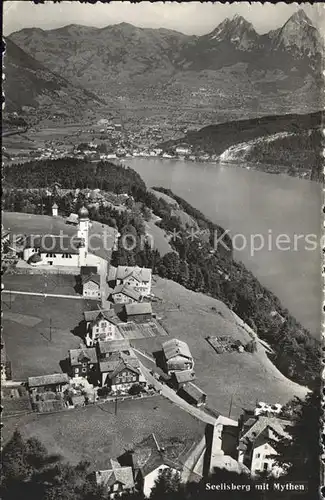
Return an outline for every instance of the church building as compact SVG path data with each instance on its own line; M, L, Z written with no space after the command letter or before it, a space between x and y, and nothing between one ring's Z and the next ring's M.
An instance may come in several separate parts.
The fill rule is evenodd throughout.
M75 267L80 268L87 265L88 248L89 238L89 214L87 208L83 206L79 211L78 216L78 227L77 232L74 236L62 235L55 235L31 236L27 238L23 254L23 259L31 265L37 267L49 266L58 267Z

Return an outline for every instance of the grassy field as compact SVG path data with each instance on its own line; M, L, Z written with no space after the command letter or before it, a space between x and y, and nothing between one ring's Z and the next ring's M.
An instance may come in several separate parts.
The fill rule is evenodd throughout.
M256 354L234 352L232 353L217 354L206 340L206 336L230 336L235 339L241 340L244 345L250 340L250 335L238 326L230 310L222 303L205 295L187 290L180 285L171 281L158 278L153 287L153 293L163 299L163 303L156 303L155 308L170 336L186 341L194 358L197 385L207 393L207 403L226 416L229 410L230 401L233 397L232 417L238 417L244 407L255 405L256 400L274 403L284 403L295 395L303 397L306 393L306 389L286 379L275 367L266 356L264 349L260 348ZM166 339L152 338L131 341L133 345L148 352L152 352L161 349L161 343Z
M4 228L10 230L12 235L41 235L48 234L72 236L76 235L77 230L74 226L66 225L64 217L54 217L46 215L38 215L13 212L3 212L2 221ZM114 243L114 229L108 226L97 222L92 222L89 233L90 242L89 243L89 248L92 253L105 259L110 259L111 249Z
M3 319L2 317L3 333L7 354L12 364L13 380L26 380L27 377L58 372L61 372L60 361L66 358L68 354L68 350L79 346L81 340L71 332L83 318L83 311L93 309L93 301L78 300L74 299L46 298L34 296L23 296L12 294L10 308L10 296L2 294L2 303Z
M4 442L9 438L15 428L19 428L23 435L37 437L43 442L50 452L59 453L66 459L75 464L81 460L89 460L93 469L107 468L110 457L117 457L134 446L153 433L160 444L167 448L168 444L175 443L178 454L183 455L197 443L204 434L205 425L169 401L159 396L145 399L120 402L117 407L117 414L115 414L115 403L109 403L51 414L35 415L28 415L24 417L8 419L8 425L4 426Z
M6 274L2 277L2 281L5 290L14 290L19 291L47 293L62 295L78 295L75 290L76 282L76 277L72 275L57 274L59 275L51 274L46 274L45 271L43 275L23 274Z
M156 225L153 221L145 222L147 232L151 237L154 248L158 250L161 256L162 256L169 252L173 251L173 250L168 241L168 237L165 231Z

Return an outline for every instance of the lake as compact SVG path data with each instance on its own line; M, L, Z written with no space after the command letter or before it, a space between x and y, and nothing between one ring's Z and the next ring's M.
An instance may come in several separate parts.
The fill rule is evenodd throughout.
M320 336L321 314L321 249L319 244L321 233L322 215L321 217L322 193L321 185L314 182L281 175L269 174L235 165L187 162L174 160L133 158L124 163L137 171L149 187L158 186L169 188L201 211L214 222L229 230L236 247L234 257L244 263L262 283L279 297L283 305L315 336ZM313 244L317 240L317 249L312 250ZM259 251L253 250L262 245ZM254 246L250 244L252 237Z

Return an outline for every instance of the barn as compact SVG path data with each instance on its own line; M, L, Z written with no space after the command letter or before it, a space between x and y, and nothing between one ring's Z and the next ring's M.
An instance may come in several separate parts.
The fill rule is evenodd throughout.
M192 370L194 367L194 361L188 346L186 343L177 339L172 339L163 343L162 348L165 367L168 373L170 374L176 371L187 370Z

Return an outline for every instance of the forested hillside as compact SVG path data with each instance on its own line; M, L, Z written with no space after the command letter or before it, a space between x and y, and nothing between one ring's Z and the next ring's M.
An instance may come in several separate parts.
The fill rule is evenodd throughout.
M10 210L21 210L22 203L15 205L12 195L24 199L24 194L14 188L44 188L56 182L63 188L97 188L118 193L125 192L133 195L135 204L122 213L108 206L91 207L91 218L100 222L116 226L122 235L133 234L139 242L145 233L143 221L153 213L162 219L158 224L172 236L169 242L175 250L161 257L157 251L153 251L147 243L143 248L140 244L130 250L123 247L121 238L118 250L113 255L113 265L138 265L152 268L154 272L165 278L171 279L192 290L203 292L222 301L258 333L260 338L268 342L274 352L271 359L283 374L298 383L314 387L319 382L319 343L295 319L281 304L275 295L262 286L252 273L241 263L233 259L230 239L223 241L229 246L227 250L220 244L215 249L214 240L215 236L224 233L224 229L214 224L195 208L169 190L157 188L176 200L180 207L195 220L204 233L204 237L198 232L192 234L179 218L173 215L173 208L167 201L147 190L145 184L139 175L131 169L109 163L90 163L70 159L70 163L64 160L30 162L29 167L18 165L5 168L5 184L11 188L4 193L3 205ZM75 201L70 195L67 205L66 196L55 195L60 208L68 205L70 211L76 211L81 204L86 202L84 195L81 191ZM41 206L41 194L37 202L34 191L32 205L39 211ZM206 239L206 230L210 236Z
M304 115L294 114L268 116L247 120L233 121L205 127L195 132L190 132L180 139L173 141L168 141L160 145L165 151L172 151L180 142L190 145L194 154L206 153L221 156L224 161L238 161L242 160L275 165L279 174L283 171L292 175L298 175L302 172L306 172L314 180L322 180L322 156L323 140L321 132L323 120L323 112L318 112ZM272 138L276 134L280 135L273 142ZM282 167L288 167L289 172ZM259 168L264 169L262 164ZM256 144L252 144L255 140Z
M97 188L118 193L130 193L139 188L145 189L145 185L140 176L133 170L129 168L109 162L100 161L98 163L70 158L39 161L31 161L26 163L7 166L3 167L3 172L4 186L10 188L42 188L50 186L57 183L64 189L88 188L93 189Z

